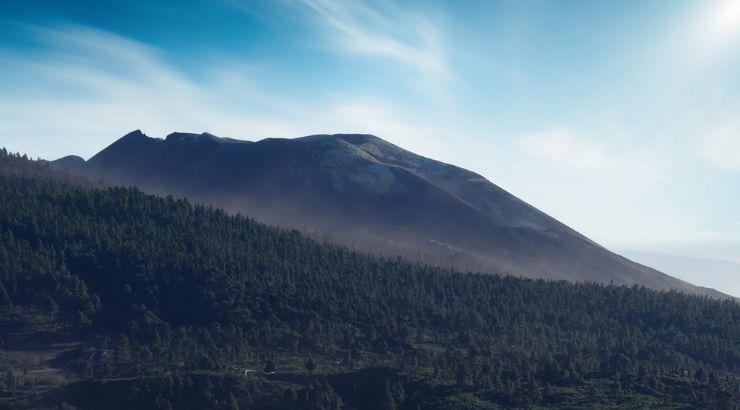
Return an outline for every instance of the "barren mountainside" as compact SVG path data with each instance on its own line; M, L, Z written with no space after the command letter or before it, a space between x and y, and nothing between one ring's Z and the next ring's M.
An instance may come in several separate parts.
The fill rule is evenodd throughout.
M301 230L321 238L373 253L403 256L413 260L460 269L543 278L631 285L637 284L656 289L668 289L719 296L719 292L695 286L624 258L611 252L473 172L414 154L372 135L349 134L317 135L293 139L266 139L256 142L219 138L209 134L172 133L164 139L150 138L138 130L128 134L86 161L78 157L66 157L53 162L56 167L114 184L135 186L149 193L171 194L251 216L260 221Z

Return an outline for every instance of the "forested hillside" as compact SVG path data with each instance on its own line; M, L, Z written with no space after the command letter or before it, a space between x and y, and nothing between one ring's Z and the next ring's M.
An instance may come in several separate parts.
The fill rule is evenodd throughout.
M536 280L457 272L360 254L337 246L318 243L297 233L264 225L245 217L171 198L158 198L130 188L97 188L58 176L45 165L2 153L0 160L0 333L4 350L0 350L0 408L102 408L422 408L577 407L602 406L731 409L740 396L740 306L737 302L640 288ZM55 345L61 353L48 361L48 369L31 369L20 352L36 351Z

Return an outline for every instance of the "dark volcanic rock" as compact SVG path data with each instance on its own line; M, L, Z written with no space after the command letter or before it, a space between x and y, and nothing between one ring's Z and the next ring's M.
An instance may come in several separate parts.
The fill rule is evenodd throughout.
M66 157L54 162L55 166L115 184L136 186L147 192L176 195L249 215L264 222L303 230L318 237L362 250L389 255L400 255L418 261L468 270L503 273L542 278L633 285L709 294L713 291L697 287L616 255L476 174L461 168L416 155L374 136L353 134L317 135L293 139L268 139L252 142L218 138L210 134L172 133L163 140L151 138L137 130L126 135L84 163Z

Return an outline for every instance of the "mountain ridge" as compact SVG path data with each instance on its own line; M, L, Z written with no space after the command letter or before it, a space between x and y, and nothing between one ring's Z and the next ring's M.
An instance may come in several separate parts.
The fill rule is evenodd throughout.
M716 296L719 292L703 289L631 261L613 253L474 172L412 153L380 138L369 134L320 134L292 139L269 138L254 142L220 138L208 133L171 133L164 139L152 138L138 130L127 134L86 161L83 166L69 167L70 161L54 161L54 166L115 184L136 186L150 193L183 196L195 201L250 215L263 222L301 230L353 248L374 253L403 256L413 260L469 271L481 271L539 278L632 285L637 284L657 289L670 289Z

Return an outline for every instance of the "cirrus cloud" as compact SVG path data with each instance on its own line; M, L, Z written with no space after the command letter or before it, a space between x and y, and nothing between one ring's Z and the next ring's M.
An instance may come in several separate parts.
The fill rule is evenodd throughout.
M38 42L40 51L5 53L4 63L0 70L0 135L6 135L9 149L53 159L62 153L90 156L126 132L139 128L158 138L176 130L198 132L207 131L217 135L245 139L260 139L266 137L292 137L325 132L373 133L407 147L420 146L430 155L443 150L434 148L436 139L441 137L437 131L413 120L414 115L404 106L380 99L344 95L330 90L310 101L271 90L249 73L248 65L238 61L222 61L196 79L190 77L177 67L166 62L157 48L116 34L80 25L26 27L28 34Z
M442 32L422 14L410 12L390 3L376 2L372 8L369 4L351 0L339 2L327 0L303 0L303 4L315 14L321 24L331 31L326 35L341 49L360 54L376 57L382 57L408 66L424 75L442 77L449 75L447 53ZM379 10L382 6L393 10Z
M536 133L523 136L517 140L518 147L528 155L538 159L556 162L571 167L607 171L614 171L620 167L619 163L612 157L608 155L602 146L592 139L582 138L577 137L571 132L565 129L555 128Z

